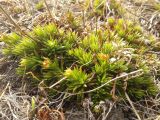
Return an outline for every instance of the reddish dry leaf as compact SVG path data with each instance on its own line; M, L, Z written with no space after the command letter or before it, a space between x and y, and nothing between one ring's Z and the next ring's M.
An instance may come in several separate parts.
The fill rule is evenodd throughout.
M57 110L52 109L48 108L50 107L45 106L41 107L38 111L37 116L38 120L65 120L64 115L63 113Z

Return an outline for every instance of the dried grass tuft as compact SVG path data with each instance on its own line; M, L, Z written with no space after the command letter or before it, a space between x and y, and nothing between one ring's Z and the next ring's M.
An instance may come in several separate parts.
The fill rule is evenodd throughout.
M10 89L10 86L8 86L7 91L9 92L4 91L2 95L1 93L0 100L0 119L3 120L28 120L29 118L29 113L31 106L31 105L29 101L30 97L24 93L19 93L21 92L14 91ZM4 90L6 90L5 88Z

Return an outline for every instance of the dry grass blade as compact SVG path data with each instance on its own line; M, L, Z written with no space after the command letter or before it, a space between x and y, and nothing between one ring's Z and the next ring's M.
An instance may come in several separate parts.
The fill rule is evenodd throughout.
M133 112L134 112L138 119L138 120L142 120L139 115L132 102L129 97L127 93L125 91L125 95L132 108Z
M49 15L53 20L53 17L48 5L46 1L47 0L44 0L45 5L49 14Z
M9 86L9 81L8 83L0 96L0 101L2 98Z
M160 116L159 115L156 119L156 120L160 120Z
M98 87L91 90L86 91L77 93L68 93L68 94L72 96L73 95L75 95L85 93L90 93L95 91L107 85L112 82L113 82L122 78L126 78L127 77L129 79L137 77L143 75L143 70L141 69L134 71L127 74L121 75L110 80ZM67 78L63 78L56 83L49 87L50 88L52 88L63 81L64 80ZM62 93L66 93L68 92L59 92Z
M20 28L21 27L17 24L16 23L11 17L3 8L0 4L0 9L4 14L7 18L14 26L21 34L26 36L32 39L35 39L33 38Z
M14 21L10 16L3 8L0 4L0 9L5 15L8 19L15 27L16 28L18 28L16 29L20 31L20 33L25 34L24 31L21 30L21 29Z
M26 99L30 99L28 98L30 97L22 93L17 93L9 90L9 93L5 93L1 99L0 102L0 120L28 120L29 118L29 111L31 106L29 101Z
M130 73L119 76L110 80L98 87L94 89L84 92L82 93L90 93L95 91L105 86L110 83L115 81L119 79L128 77L128 79L134 78L138 76L141 76L143 74L143 70L141 69L139 70L138 70L131 72Z
M63 78L54 84L49 87L50 89L54 87L58 84L65 80L67 78L65 77Z

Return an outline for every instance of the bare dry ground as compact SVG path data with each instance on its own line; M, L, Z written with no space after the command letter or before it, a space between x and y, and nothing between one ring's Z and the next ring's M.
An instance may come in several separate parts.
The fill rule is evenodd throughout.
M40 114L47 111L53 114L54 118L50 119L43 119L46 120L64 120L64 115L66 120L95 120L94 116L89 107L83 108L77 108L77 106L67 106L68 108L63 112L62 108L63 101L56 103L58 99L49 102L47 98L41 98L40 95L42 91L36 89L31 89L30 85L27 79L23 78L19 78L16 74L15 69L17 65L17 60L14 58L7 58L0 54L0 120L20 120L39 119L35 117L35 116ZM47 0L47 6L44 4L40 10L37 10L36 6L39 2L39 0L0 0L0 4L7 13L15 22L22 30L29 31L35 26L45 24L52 21L58 22L63 25L63 20L65 16L65 13L69 10L73 12L77 18L84 13L81 8L81 4L83 0ZM141 120L160 120L160 96L158 93L157 96L153 98L151 97L146 99L142 101L132 102L132 106L126 102L116 103L107 100L99 104L107 111L103 113L102 112L103 120L136 120L137 118L134 112L138 112ZM160 5L160 1L156 0L119 0L127 12L124 16L126 20L127 19L139 22L143 27L146 34L150 33L154 35L158 41L160 39L160 8L155 8L155 6L158 2ZM16 30L16 28L13 23L4 13L5 12L0 11L0 36L3 34L12 32ZM155 81L160 88L160 78L155 76ZM89 20L85 19L85 24L93 24L94 27L94 21ZM91 101L87 100L83 102L89 106ZM33 105L34 101L36 105L36 110L32 110ZM97 21L96 25L100 27L101 21ZM1 48L5 43L0 43ZM53 109L47 108L52 105ZM38 109L39 113L36 114ZM135 109L133 110L134 105Z

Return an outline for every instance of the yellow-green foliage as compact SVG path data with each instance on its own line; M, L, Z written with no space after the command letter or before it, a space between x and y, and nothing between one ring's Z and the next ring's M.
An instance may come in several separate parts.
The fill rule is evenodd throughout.
M4 54L18 57L20 59L19 66L16 71L21 75L26 74L27 76L31 75L30 77L35 81L39 80L39 82L43 80L46 86L50 86L62 79L64 80L51 89L64 92L66 91L72 93L78 93L84 96L83 92L96 88L108 81L122 74L126 74L136 70L142 69L144 74L131 79L127 80L127 91L129 95L135 99L143 97L148 94L153 95L156 93L156 87L154 84L152 76L150 72L154 66L158 66L157 62L156 64L157 56L147 52L152 49L152 41L148 40L150 47L146 43L147 38L143 35L141 27L129 21L124 21L123 19L119 19L109 18L107 22L107 29L102 31L98 30L87 35L85 37L77 34L76 31L69 30L65 30L56 26L55 24L50 24L43 27L38 26L31 32L29 34L33 39L24 36L20 36L14 33L2 37L1 40L5 42L6 44L3 50ZM123 97L124 93L124 80L119 78L115 83L115 96L111 91L114 85L114 82L111 83L93 92L84 94L91 97L95 103L103 99L110 98L113 96Z
M40 11L40 10L44 9L44 2L43 1L39 1L36 5L35 8Z
M115 0L110 0L110 9L114 11L116 15L120 16L124 16L122 15L126 12L125 11L121 5L121 3Z
M91 12L89 16L93 17L94 16L98 16L103 17L107 14L111 13L112 11L112 15L114 14L118 16L122 16L123 15L125 11L122 7L120 3L121 2L119 2L115 0L108 0L110 1L106 0L96 0L90 1L92 0L86 0L85 5L87 10L91 10L89 11ZM107 5L108 2L108 7Z
M160 3L155 3L154 8L158 11L160 12Z

